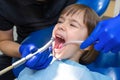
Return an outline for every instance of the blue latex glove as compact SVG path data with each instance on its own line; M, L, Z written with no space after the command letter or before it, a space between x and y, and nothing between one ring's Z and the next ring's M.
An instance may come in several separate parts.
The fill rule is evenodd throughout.
M50 49L49 48L43 52L42 53L38 52L38 54L37 54L33 57L26 61L26 63L25 63L27 67L31 68L32 69L38 70L46 68L50 63L51 62L53 57L48 55L50 55ZM29 53L33 53L39 49L33 44L29 44L25 45L27 44L22 44L19 49L20 52L22 56L23 57L27 56Z
M120 13L118 16L107 20L100 21L97 25L95 29L87 39L81 44L80 48L83 49L89 46L94 43L94 48L98 51L106 52L111 51L117 53L119 50L120 52Z
M22 42L20 47L19 50L23 58L24 57L28 55L28 54L33 53L36 51L37 51L38 48L43 46L51 39L52 31L54 26L53 26L40 30L36 31L32 33ZM30 68L33 69L34 69L38 70L39 68L39 70L47 67L51 61L52 60L52 56L48 56L50 55L50 52L48 48L47 50L43 51L45 52L39 53L30 59L28 60L27 61L25 65Z

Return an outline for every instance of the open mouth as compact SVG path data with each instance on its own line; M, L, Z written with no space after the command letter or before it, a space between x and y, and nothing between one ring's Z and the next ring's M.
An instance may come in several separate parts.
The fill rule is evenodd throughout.
M65 41L64 37L60 36L61 35L56 35L55 40L55 44L54 48L57 49L61 49L62 48L64 43L65 43Z

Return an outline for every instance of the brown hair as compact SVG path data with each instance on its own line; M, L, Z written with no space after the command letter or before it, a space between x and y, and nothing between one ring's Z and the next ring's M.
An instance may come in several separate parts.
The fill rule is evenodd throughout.
M100 17L90 8L87 6L80 4L73 4L69 6L64 9L61 14L64 15L68 15L66 16L71 15L71 16L74 15L77 11L78 13L79 14L82 10L84 13L84 20L83 21L86 26L87 26L88 30L88 35L90 35L90 34L95 27L98 22L99 20L100 22ZM92 45L92 49L88 51L85 51L81 57L79 61L81 64L88 64L94 61L98 55L98 52L94 50L93 46Z

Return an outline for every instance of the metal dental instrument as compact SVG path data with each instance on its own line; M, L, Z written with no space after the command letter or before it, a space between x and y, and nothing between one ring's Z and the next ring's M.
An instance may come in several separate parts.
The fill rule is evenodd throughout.
M77 41L70 41L63 44L63 46L65 46L69 44L80 44L85 41L79 41L75 40Z
M26 61L27 60L31 58L39 52L43 52L44 51L50 46L51 46L51 45L54 40L54 38L50 38L52 39L42 47L35 52L36 53L31 53L25 57L20 59L21 60L19 60L15 62L10 66L0 71L0 76L12 69L17 67L25 63Z

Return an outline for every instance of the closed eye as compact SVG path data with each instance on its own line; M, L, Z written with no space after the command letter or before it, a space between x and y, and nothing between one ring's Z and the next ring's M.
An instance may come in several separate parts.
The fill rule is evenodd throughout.
M76 25L72 24L70 24L70 26L74 27L78 27Z
M71 24L70 25L74 27L79 27L77 28L81 27L81 25L77 20L71 20Z
M63 21L58 20L57 24L58 23L63 23Z

